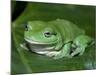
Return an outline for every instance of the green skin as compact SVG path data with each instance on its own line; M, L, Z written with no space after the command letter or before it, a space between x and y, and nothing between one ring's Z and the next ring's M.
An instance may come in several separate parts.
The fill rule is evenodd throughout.
M76 55L79 54L79 55L83 55L84 52L89 43L91 43L93 41L90 37L86 36L83 30L79 28L74 24L66 20L60 19L55 19L57 20L45 22L41 21L29 21L26 27L26 29L24 33L24 37L25 41L27 41L28 44L30 49L34 52L38 54L42 54L48 56L48 57L52 57L54 59L59 59L64 57L71 58ZM20 45L24 48L28 50L28 49L29 48L25 47L25 43L22 45Z

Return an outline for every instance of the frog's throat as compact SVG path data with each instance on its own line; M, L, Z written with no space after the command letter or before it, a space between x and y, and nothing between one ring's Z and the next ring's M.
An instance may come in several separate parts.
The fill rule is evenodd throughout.
M31 44L35 44L46 45L51 43L49 43L41 42L32 40L25 38L24 37L25 41L26 41ZM54 42L50 44L56 44L56 40L55 42Z

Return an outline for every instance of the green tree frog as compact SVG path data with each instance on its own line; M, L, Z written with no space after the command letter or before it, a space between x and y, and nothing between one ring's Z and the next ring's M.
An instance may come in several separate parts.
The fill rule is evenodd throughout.
M69 21L62 19L57 19L55 20L46 22L42 21L29 21L26 26L25 28L24 35L25 43L20 45L22 46L20 47L26 48L24 49L31 50L31 51L36 53L38 54L45 55L49 57L52 57L54 59L59 59L64 57L71 58L76 55L83 55L84 51L85 51L86 47L88 47L89 44L92 43L93 39L90 37L86 35L85 34L84 30L80 29L77 25L74 24Z

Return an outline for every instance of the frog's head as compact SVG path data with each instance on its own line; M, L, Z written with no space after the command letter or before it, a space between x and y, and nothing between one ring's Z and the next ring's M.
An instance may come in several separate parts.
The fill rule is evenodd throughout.
M24 34L24 38L28 43L38 45L51 45L55 46L55 44L57 44L59 40L59 36L58 38L59 35L56 30L56 28L52 25L48 24L48 22L38 21L32 21L28 22L28 24L26 26L26 28Z

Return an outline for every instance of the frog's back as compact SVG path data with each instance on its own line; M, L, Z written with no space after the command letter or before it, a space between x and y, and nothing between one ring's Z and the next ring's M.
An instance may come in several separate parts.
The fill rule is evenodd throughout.
M76 25L66 20L60 19L56 19L58 20L52 21L51 22L55 27L57 31L58 29L58 33L59 32L61 36L64 41L70 41L74 39L78 36L84 34L85 34L84 30L81 29Z

